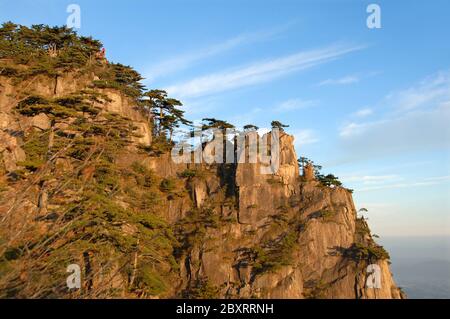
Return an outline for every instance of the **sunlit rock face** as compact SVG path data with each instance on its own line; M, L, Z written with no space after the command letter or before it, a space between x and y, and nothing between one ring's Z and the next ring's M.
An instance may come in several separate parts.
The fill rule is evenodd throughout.
M218 294L222 297L241 298L399 298L406 297L395 285L386 260L358 259L348 253L357 242L362 247L375 245L368 230L361 229L356 214L351 192L342 187L328 187L315 180L314 175L310 178L300 177L293 137L284 133L280 135L280 169L273 174L262 174L260 168L265 163L237 163L226 172L221 165L201 166L208 176L191 184L191 198L198 209L211 209L218 217L232 221L217 227L207 228L202 240L187 249L182 257L181 278L181 287L188 288L205 279L214 287L220 287ZM378 288L369 288L366 282L369 275L366 271L371 262L379 266L382 286ZM222 186L231 187L223 181L231 181L234 193L227 195Z
M28 91L48 99L65 97L91 87L96 75L87 73L81 75L67 74L57 78L38 76L32 81L17 84L0 75L0 220L0 238L9 239L8 262L14 265L8 276L0 277L0 292L16 287L23 287L14 293L21 297L41 296L78 297L53 286L57 282L65 283L67 263L79 263L89 273L102 275L83 282L87 297L209 298L401 298L405 295L396 287L389 268L388 256L373 240L366 222L357 218L351 192L343 187L329 187L314 179L314 170L309 168L300 176L293 136L281 131L279 135L279 159L276 171L267 174L268 163L261 160L215 164L197 163L174 163L169 150L156 155L146 153L146 147L154 146L152 128L131 99L116 89L95 89L103 98L102 103L93 103L99 112L90 115L82 111L56 117L40 113L29 116L16 112L15 108L23 97L19 93L26 87ZM373 287L368 280L372 274L367 271L369 265L377 265L380 287ZM29 242L51 245L37 252L39 245L25 246ZM253 132L247 141L258 141L257 133ZM21 254L23 246L33 253ZM45 271L44 265L59 266ZM46 161L36 161L36 154L40 155ZM48 234L52 234L54 239L46 241ZM269 145L274 142L266 135ZM124 133L130 127L131 134Z

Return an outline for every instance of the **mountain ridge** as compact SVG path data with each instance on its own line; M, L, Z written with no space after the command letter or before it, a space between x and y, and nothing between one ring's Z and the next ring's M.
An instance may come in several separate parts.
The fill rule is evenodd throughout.
M139 74L129 67L108 62L100 53L101 43L90 38L79 37L68 28L34 26L30 28L7 23L0 30L0 153L0 239L0 296L12 298L111 298L404 298L405 294L395 285L389 268L387 252L373 240L366 221L357 216L350 191L339 184L326 183L305 171L301 176L292 136L281 130L279 140L279 169L272 174L261 174L262 163L174 163L171 154L173 129L188 123L179 107L181 103L159 90L144 91ZM79 265L82 270L82 289L67 289L67 265ZM370 288L368 265L378 264L382 287ZM209 125L223 131L228 123L214 119ZM253 146L249 138L244 145L246 152Z

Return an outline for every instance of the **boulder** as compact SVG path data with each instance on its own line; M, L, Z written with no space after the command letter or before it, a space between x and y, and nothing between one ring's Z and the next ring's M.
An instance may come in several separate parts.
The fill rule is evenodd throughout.
M26 159L26 155L22 148L20 147L16 138L4 132L0 132L0 151L3 155L3 160L6 172L10 172L17 169L17 162L23 161Z
M42 130L46 130L50 128L51 127L51 123L49 118L46 114L42 113L39 114L33 117L31 122L33 127Z

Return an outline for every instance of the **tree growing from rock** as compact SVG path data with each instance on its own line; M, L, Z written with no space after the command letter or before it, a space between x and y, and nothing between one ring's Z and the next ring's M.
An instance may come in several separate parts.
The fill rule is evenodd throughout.
M224 131L227 129L235 128L235 126L223 120L219 120L214 118L204 118L201 120L205 123L202 124L202 129L204 130L213 128L218 129L220 129Z
M307 165L311 165L313 166L316 178L317 178L322 175L321 174L320 172L323 166L315 164L314 161L311 160L306 157L303 157L303 156L298 159L297 160L300 170L303 170L306 166Z
M153 120L155 131L155 135L160 137L169 135L168 138L170 142L173 136L174 130L182 124L186 125L190 125L193 123L184 117L184 111L178 108L182 103L178 100L173 98L169 98L166 91L155 89L144 93L144 99L141 100L141 104L142 108L147 115L150 122Z
M319 175L318 179L323 185L328 186L342 186L342 184L336 176L332 174L328 174L324 176L323 175Z
M284 131L284 127L285 128L289 127L289 125L286 125L282 123L279 121L274 120L274 121L271 122L271 125L272 129L276 129L274 128L281 130L279 131Z
M321 172L323 166L315 164L314 161L302 156L297 160L300 170L304 171L304 168L308 165L312 165L314 169L314 173L317 180L326 186L342 186L342 184L336 176L332 174L323 175Z
M256 131L260 128L259 127L252 124L248 124L243 127L243 128L245 132Z

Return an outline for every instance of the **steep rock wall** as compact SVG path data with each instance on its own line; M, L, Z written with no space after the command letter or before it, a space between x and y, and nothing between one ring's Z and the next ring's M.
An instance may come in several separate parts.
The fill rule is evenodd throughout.
M343 187L328 187L316 182L300 178L293 137L285 133L280 135L280 168L273 174L261 174L263 163L207 164L175 164L168 153L157 156L149 156L140 152L134 144L151 145L150 128L131 102L117 91L110 89L97 90L109 98L104 104L95 105L103 110L95 119L99 124L106 123L110 113L117 114L137 127L130 146L116 149L118 154L112 159L116 169L105 179L104 163L91 163L89 156L82 161L66 156L56 156L49 165L8 186L0 201L0 218L9 218L2 234L14 244L19 234L30 238L44 236L55 228L62 212L82 204L87 185L106 187L108 206L101 214L112 214L109 210L123 209L131 216L130 220L111 220L102 221L109 229L100 234L101 239L115 234L130 240L138 236L143 225L152 231L159 229L172 230L178 243L165 253L171 262L158 260L155 266L138 271L139 260L148 256L153 237L143 237L120 258L132 258L128 263L131 270L121 272L121 264L116 259L101 277L96 277L87 283L89 287L103 287L101 292L92 296L162 297L289 298L400 298L404 296L394 283L386 257L372 253L376 247L368 229L357 218L351 193ZM30 155L23 146L23 140L30 134L44 134L50 144L53 130L68 140L75 140L79 134L71 128L76 120L71 117L50 122L42 113L30 118L13 111L25 89L45 97L64 96L85 88L94 78L94 74L83 77L61 77L56 80L38 78L18 86L2 77L0 95L0 151L5 172L15 172ZM79 262L99 267L108 259L119 258L110 251L99 253L96 249L83 251ZM377 264L381 271L381 288L367 288L368 264ZM133 214L151 212L169 225L167 229L153 220L136 222ZM29 285L20 292L25 296L35 294L35 288L27 281L26 269L14 278ZM65 239L61 237L55 244L57 248L64 247L77 234L71 231ZM152 289L143 290L132 286L136 281L143 282L150 273L153 277L147 280ZM130 175L137 182L132 192L128 192ZM63 297L66 292L51 288L52 293ZM143 166L132 168L141 175L128 171L137 162ZM123 171L125 177L115 180ZM43 271L39 276L51 276ZM24 232L24 224L31 227ZM169 247L165 241L161 247ZM88 148L95 149L95 143Z
M282 133L280 140L280 170L274 174L261 174L259 169L261 164L237 163L229 173L235 184L235 197L229 197L218 188L206 185L220 185L220 166L217 174L192 184L193 190L191 197L197 208L206 209L228 221L206 228L200 237L186 249L181 257L181 288L188 289L206 281L217 290L217 295L222 297L257 298L400 298L404 296L395 285L386 260L370 258L364 259L354 258L348 253L357 242L363 245L375 245L368 231L363 239L358 239L357 218L351 193L343 187L327 187L316 181L305 181L299 176L292 136ZM380 266L382 285L380 289L366 287L368 264L376 264ZM163 163L159 170L167 171Z

